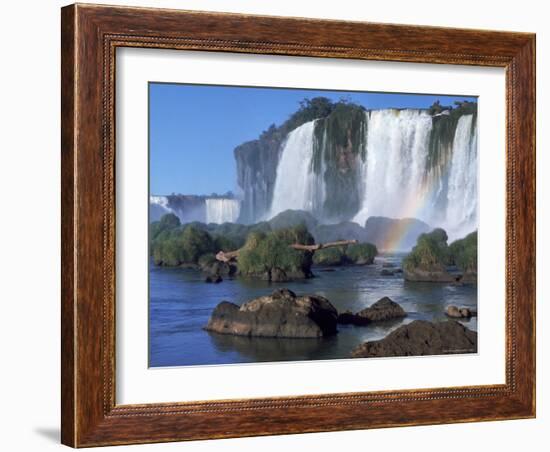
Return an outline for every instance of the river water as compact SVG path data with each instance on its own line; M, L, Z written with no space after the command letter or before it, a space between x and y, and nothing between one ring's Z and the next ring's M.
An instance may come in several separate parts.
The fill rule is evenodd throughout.
M380 339L399 326L417 319L434 320L445 320L444 310L448 305L465 306L477 310L477 287L435 283L413 283L404 281L400 273L393 276L381 276L382 263L387 262L400 266L403 254L386 254L376 258L374 265L339 267L327 272L320 268L314 268L315 278L287 283L272 283L239 279L225 279L221 284L207 284L200 272L190 269L157 267L150 265L149 348L149 366L154 367L329 359L347 358L355 347L368 340ZM298 294L318 294L327 297L339 312L349 310L356 312L387 296L402 306L407 313L406 319L365 326L338 325L338 335L319 339L285 339L240 337L207 332L203 330L213 309L223 300L241 304L253 298L268 294L280 287L286 287ZM471 329L477 331L477 317L461 322Z

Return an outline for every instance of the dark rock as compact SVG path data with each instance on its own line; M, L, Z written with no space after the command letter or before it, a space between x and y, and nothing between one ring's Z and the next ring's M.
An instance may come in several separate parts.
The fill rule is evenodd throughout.
M324 268L319 270L321 272L333 272L337 271L333 268Z
M277 267L274 267L271 271L271 276L270 281L275 282L287 282L289 279L285 271Z
M384 262L382 265L383 268L393 268L397 266L393 263L389 262Z
M455 318L470 318L473 316L477 316L477 311L471 310L470 309L465 307L459 308L453 305L449 305L446 310L446 314L448 317Z
M357 313L357 316L367 319L372 322L383 321L405 317L406 313L402 307L388 297L384 297L369 307L362 310Z
M380 273L381 276L393 276L395 271L387 269L382 269Z
M417 320L405 325L401 326L389 334L383 339L364 343L352 351L352 357L363 357L415 356L466 353L475 353L477 349L477 333L468 329L458 322L453 320L434 323L427 321Z
M313 229L312 233L317 243L321 243L332 242L342 240L356 240L359 242L365 242L365 229L359 224L349 221L345 221L337 224L322 224Z
M205 329L213 332L243 336L291 338L316 338L337 333L336 322L338 314L336 310L328 300L323 297L315 295L298 296L288 289L280 289L267 296L260 297L249 301L240 306L226 301L220 303L213 311Z
M350 311L346 311L346 312L339 314L337 319L337 323L344 325L350 325L363 326L369 324L370 320L366 318L358 316Z
M235 276L237 273L237 267L235 263L227 262L215 261L211 261L213 262L201 263L200 267L203 272L208 274L211 276L215 275L228 276Z
M272 230L275 230L293 227L301 225L305 225L308 230L311 231L317 226L317 219L309 212L301 210L293 210L289 209L280 213L269 220L268 222Z
M359 326L363 326L373 322L392 320L399 319L405 317L406 313L401 306L393 301L389 297L384 297L369 307L362 310L355 314L350 311L346 311L338 316L338 323L343 324L351 324Z
M396 268L394 271L394 273L399 274L403 273L403 270L400 268Z
M220 283L224 280L223 279L220 275L210 275L205 278L205 282L208 283Z
M462 315L460 311L457 306L451 305L447 307L446 311L446 315L453 318L462 318Z

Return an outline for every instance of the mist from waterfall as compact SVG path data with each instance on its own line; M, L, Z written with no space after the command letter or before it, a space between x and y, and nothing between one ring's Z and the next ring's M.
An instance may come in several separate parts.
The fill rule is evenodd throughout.
M206 207L206 223L213 223L222 224L228 222L236 222L239 215L240 207L240 203L238 199L216 198L205 199Z

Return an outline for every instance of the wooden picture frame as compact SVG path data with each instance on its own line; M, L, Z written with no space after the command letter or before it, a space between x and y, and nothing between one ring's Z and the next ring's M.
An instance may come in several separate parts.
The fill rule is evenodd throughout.
M535 417L535 34L227 14L75 4L62 9L62 380L62 443L75 447L219 438L525 418ZM498 385L461 387L200 402L181 402L141 405L116 405L115 400L115 117L115 51L119 46L337 58L502 67L506 70L506 384Z

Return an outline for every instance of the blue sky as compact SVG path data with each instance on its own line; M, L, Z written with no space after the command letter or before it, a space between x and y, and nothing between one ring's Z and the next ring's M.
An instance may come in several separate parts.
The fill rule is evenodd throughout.
M299 106L299 102L305 98L324 96L336 101L344 97L369 109L394 108L427 108L438 98L444 106L451 104L456 100L472 99L465 96L453 96L352 92L293 89L236 87L155 83L149 83L150 193L162 195L174 193L208 195L215 192L219 194L236 189L236 168L232 150L243 142L255 139L272 124L281 125Z

